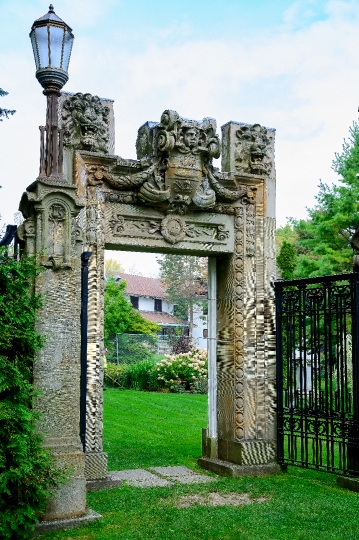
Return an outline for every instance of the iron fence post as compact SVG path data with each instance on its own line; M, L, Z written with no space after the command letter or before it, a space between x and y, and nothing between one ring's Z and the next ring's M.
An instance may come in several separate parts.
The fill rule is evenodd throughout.
M283 362L282 339L282 297L283 287L282 282L275 282L276 321L276 375L277 397L277 458L279 463L283 465L284 453L283 415Z
M353 292L352 311L352 357L353 379L353 421L349 430L348 445L348 462L350 474L357 476L359 475L359 419L359 273L354 271L352 281Z
M80 388L80 436L83 447L83 451L85 452L86 446L86 404L87 382L87 342L88 320L88 270L89 260L93 252L83 252L81 256L81 314L80 318L81 322L81 365Z

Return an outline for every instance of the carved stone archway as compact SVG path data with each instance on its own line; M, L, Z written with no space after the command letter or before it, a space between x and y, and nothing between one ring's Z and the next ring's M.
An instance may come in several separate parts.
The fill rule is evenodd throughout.
M39 323L40 330L48 337L37 361L34 376L35 384L43 390L38 406L43 413L47 443L62 462L74 470L73 479L60 492L47 516L51 518L80 514L84 511L84 479L99 479L107 476L107 457L102 448L102 360L103 334L104 248L208 256L210 260L210 308L212 315L212 332L210 336L211 389L210 396L209 429L204 430L202 466L233 474L233 465L270 469L276 458L274 301L271 281L275 272L275 208L274 130L260 126L230 122L222 127L222 142L216 133L216 121L210 117L199 121L184 119L177 112L168 110L163 113L159 122L148 122L139 128L136 145L137 160L125 159L114 155L114 123L112 103L87 94L63 95L61 101L61 121L64 132L66 183L50 183L38 178L23 196L20 207L26 219L19 232L29 254L41 254L41 262L47 269L39 278L35 288L48 299ZM80 253L91 250L89 274L88 368L87 391L87 432L85 461L82 453L79 436L80 340ZM222 154L222 171L216 168L212 162ZM65 506L72 495L72 510Z

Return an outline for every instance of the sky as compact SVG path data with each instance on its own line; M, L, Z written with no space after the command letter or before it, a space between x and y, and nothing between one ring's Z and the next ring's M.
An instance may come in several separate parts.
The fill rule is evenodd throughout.
M126 158L134 158L137 129L147 120L158 121L164 109L175 109L182 116L199 119L208 116L216 118L219 127L230 120L259 124L276 129L277 226L285 225L287 217L306 218L306 207L314 207L319 179L330 184L338 178L330 168L335 152L339 152L350 125L358 119L359 89L359 0L250 0L151 0L59 0L54 2L55 12L73 28L75 39L69 70L69 81L63 89L70 92L86 92L113 99L116 119L116 154ZM33 21L47 12L48 3L37 0L0 0L0 86L10 94L0 100L0 106L18 110L14 116L0 123L0 210L3 223L12 223L22 192L37 178L39 162L39 126L45 123L46 101L35 75L35 65L28 35ZM125 267L136 266L134 257ZM137 263L143 266L143 253Z

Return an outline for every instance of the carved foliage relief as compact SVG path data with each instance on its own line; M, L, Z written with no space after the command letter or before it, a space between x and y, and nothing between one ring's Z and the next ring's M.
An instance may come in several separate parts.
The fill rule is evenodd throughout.
M162 239L173 245L185 240L189 242L193 241L208 242L215 244L225 244L231 233L224 224L218 223L211 224L186 222L182 216L174 215L168 215L162 219L158 218L124 217L121 212L114 210L108 221L110 234L114 237L123 237L128 236L133 238Z

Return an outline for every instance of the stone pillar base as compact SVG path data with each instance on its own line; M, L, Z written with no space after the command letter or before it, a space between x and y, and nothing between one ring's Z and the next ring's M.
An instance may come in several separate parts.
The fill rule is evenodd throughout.
M45 440L44 446L50 449L56 465L59 469L70 476L64 482L60 483L53 496L48 500L45 512L41 518L42 521L50 521L54 520L76 518L85 515L86 509L86 481L84 475L84 455L78 437L50 437Z
M245 476L262 476L274 474L280 471L280 466L276 463L270 463L258 465L240 465L214 458L213 459L202 457L197 460L197 462L201 468L222 476L238 477Z
M107 453L101 452L86 452L85 455L85 476L86 480L95 480L106 479L108 474L108 458Z
M203 427L202 432L202 455L203 457L212 458L217 458L218 452L218 439L216 438L212 438L208 437L208 429Z
M342 476L337 476L337 485L343 488L350 490L350 491L359 492L359 478L348 477Z
M208 437L208 429L202 429L202 455L204 458L217 459L239 465L259 465L272 463L276 461L275 444L264 440L254 440L237 442L221 438L212 438Z
M34 535L41 535L47 532L59 530L63 530L72 529L76 528L99 519L102 520L103 516L94 511L90 509L86 509L86 514L80 517L68 519L62 519L51 521L44 521L35 525Z

